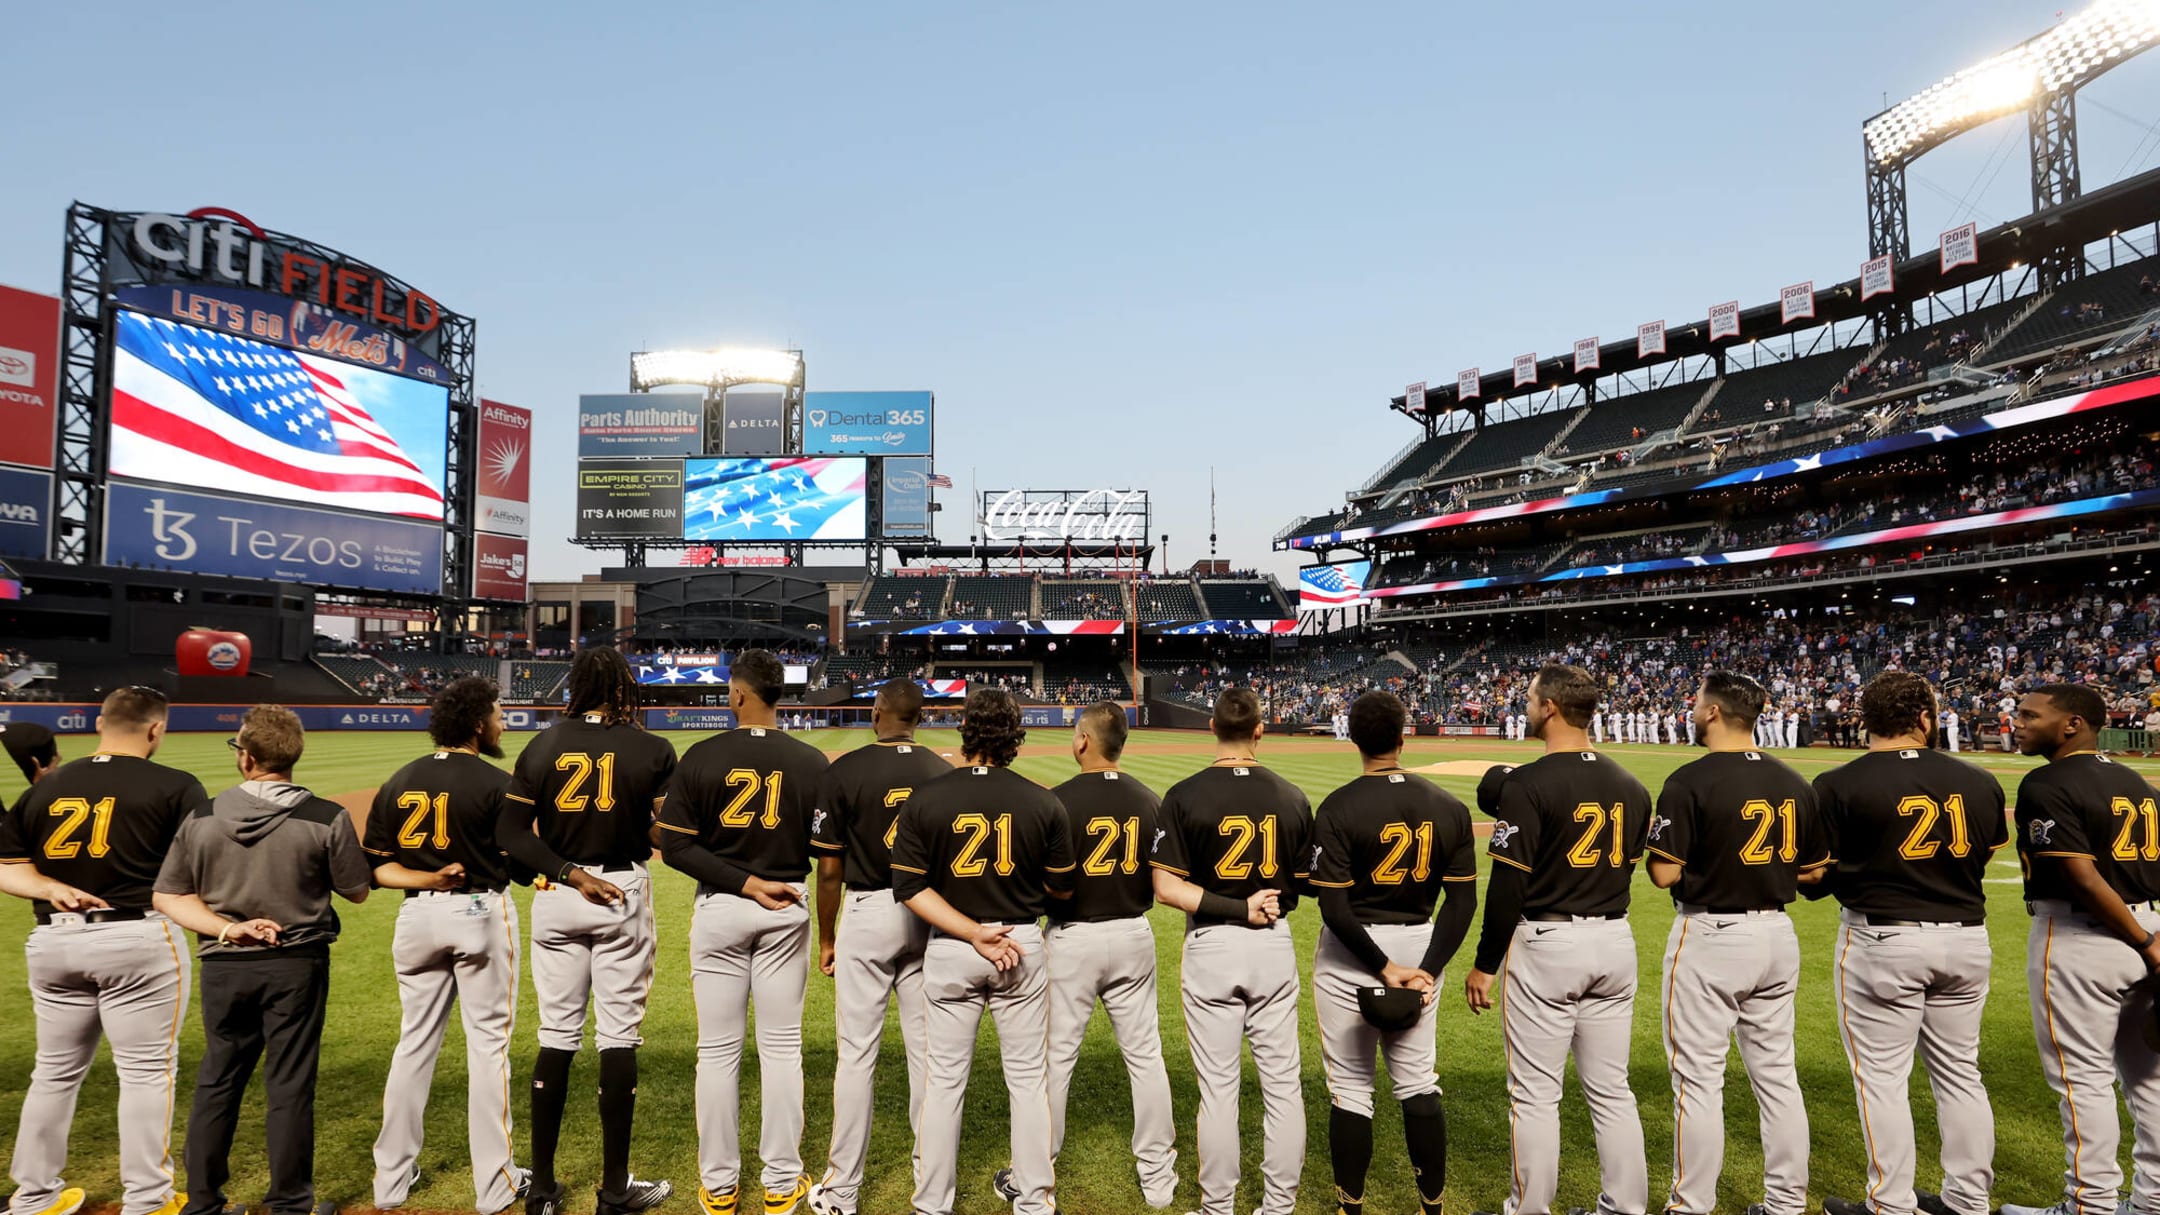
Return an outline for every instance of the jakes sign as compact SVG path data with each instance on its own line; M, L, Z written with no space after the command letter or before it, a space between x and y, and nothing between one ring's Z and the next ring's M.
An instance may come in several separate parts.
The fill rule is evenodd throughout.
M311 303L416 342L435 333L442 321L442 307L431 297L362 262L295 237L269 231L235 211L212 207L183 213L106 213L109 287L185 281L251 289Z

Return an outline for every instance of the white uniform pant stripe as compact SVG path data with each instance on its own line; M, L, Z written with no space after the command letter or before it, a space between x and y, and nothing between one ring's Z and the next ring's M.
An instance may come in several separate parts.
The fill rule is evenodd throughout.
M924 923L886 891L849 891L838 926L835 953L836 1060L833 1081L833 1120L827 1172L821 1182L830 1201L842 1211L855 1210L871 1137L875 1074L890 1002L897 1001L907 1070L909 1141L912 1147L919 1132L926 1063L927 1015L922 986L922 964L929 931Z
M1197 1132L1202 1215L1232 1215L1240 1177L1240 1096L1243 1048L1249 1039L1263 1104L1262 1215L1288 1215L1294 1207L1306 1150L1306 1122L1302 1091L1297 999L1301 982L1287 922L1263 929L1221 924L1195 928L1186 934L1181 975L1182 1004L1199 1093Z
M164 1205L175 1191L170 1147L178 1051L178 1028L191 988L188 952L181 930L161 917L88 925L75 916L58 916L54 925L33 929L24 949L36 1027L37 1053L23 1105L10 1169L17 1210L35 1211L51 1204L62 1190L70 1131L80 1086L93 1062L101 1036L110 1041L118 1083L119 1171L123 1187L122 1215L143 1215Z
M383 1126L374 1147L374 1197L378 1208L406 1202L413 1169L423 1145L424 1120L432 1079L454 1002L462 1020L466 1039L468 1144L477 1212L497 1212L513 1203L523 1174L513 1163L509 1049L514 1027L518 969L518 912L508 893L452 893L406 898L399 910L392 951L401 1008L400 1038L390 1063L383 1101Z
M1095 1005L1100 1002L1107 1013L1128 1073L1134 1121L1131 1143L1143 1196L1150 1206L1167 1206L1174 1196L1176 1155L1172 1100L1159 1034L1155 939L1145 916L1101 922L1057 924L1046 933L1050 1000L1048 1058L1052 1156L1056 1158L1064 1146L1069 1089Z
M1051 1215L1054 1171L1050 1148L1050 1117L1045 1046L1048 1032L1048 981L1041 932L1035 925L1017 925L1008 937L1023 950L1020 965L1001 973L965 940L934 936L924 954L924 986L928 1015L928 1065L918 1145L919 1160L914 1201L915 1215L952 1215L957 1187L956 1171L966 1093L982 1016L986 1010L995 1022L1010 1111L1011 1168L1020 1196L1013 1204L1014 1215Z
M779 910L768 910L749 898L727 894L708 894L698 897L691 927L691 968L698 1023L696 1109L701 1183L713 1194L736 1188L740 1178L740 1071L749 1011L754 1002L761 1099L760 1153L763 1185L769 1193L787 1193L802 1174L800 1147L804 1116L801 1021L808 971L810 919L806 903L799 901Z
M2113 1215L2123 1180L2118 1160L2120 1133L2115 1091L2118 1082L2136 1127L2132 1192L2148 1201L2160 1193L2160 1055L2145 1042L2144 1031L2153 1018L2153 999L2139 954L2080 915L2043 913L2034 916L2028 948L2028 987L2042 1070L2059 1097L2066 1152L2065 1199L2079 1215ZM2160 913L2139 909L2137 919L2146 932L2160 931Z
M1507 960L1501 1008L1507 1044L1507 1070L1513 1145L1513 1185L1503 1215L1548 1215L1557 1184L1560 1153L1559 1105L1567 1060L1572 1053L1595 1132L1602 1190L1596 1208L1600 1215L1643 1215L1649 1198L1643 1130L1627 1074L1638 967L1631 927L1625 919L1518 925Z
M1764 1204L1771 1215L1801 1215L1807 1208L1808 1148L1807 1118L1794 1061L1794 1006L1801 958L1792 921L1784 914L1724 916L1704 913L1677 915L1670 933L1663 964L1665 1006L1661 1017L1674 1097L1673 1183L1666 1211L1687 1215L1706 1215L1715 1210L1725 1148L1724 1084L1728 1050L1735 1037L1759 1108L1759 1128L1764 1158Z

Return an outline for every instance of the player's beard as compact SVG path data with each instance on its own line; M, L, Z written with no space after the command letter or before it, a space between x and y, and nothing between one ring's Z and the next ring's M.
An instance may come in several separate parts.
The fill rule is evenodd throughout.
M505 758L505 752L501 744L501 736L497 735L494 739L483 738L478 744L479 753L486 758L495 759Z

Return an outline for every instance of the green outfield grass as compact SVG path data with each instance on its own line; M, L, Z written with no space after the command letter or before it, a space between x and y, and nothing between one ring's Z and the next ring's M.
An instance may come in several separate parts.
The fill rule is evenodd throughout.
M318 1103L317 1181L322 1198L367 1207L383 1079L400 1020L388 952L398 900L384 895L343 913ZM1990 888L1996 975L1981 1059L1998 1115L1997 1199L2045 1205L2058 1197L2063 1163L2054 1100L2041 1078L2026 1002L2024 914L2012 855L2004 853ZM695 1212L696 1140L693 1119L695 1026L686 959L691 883L656 866L662 958L647 1020L634 1170L676 1183L668 1211ZM1497 1210L1509 1178L1508 1127L1498 1016L1471 1017L1460 999L1467 949L1443 980L1438 1059L1452 1135L1447 1200L1454 1211ZM1814 1195L1860 1196L1866 1160L1849 1075L1836 1035L1830 979L1835 907L1813 903L1795 908L1805 960L1796 1055L1809 1103ZM1142 1210L1129 1154L1129 1093L1107 1022L1097 1017L1075 1078L1056 1198L1074 1215ZM1660 1041L1656 975L1671 913L1669 900L1638 876L1634 923L1643 982L1631 1071L1646 1125L1654 1208L1670 1175L1670 1089ZM418 1210L464 1210L472 1197L464 1154L462 1040L454 1026L437 1073L422 1183L409 1204ZM971 1214L1002 1209L989 1180L1006 1155L1006 1101L988 1021L968 1102L958 1210ZM0 1131L9 1143L34 1052L20 943L32 924L27 904L0 900L0 1002L13 1028L0 1042ZM887 1032L863 1215L907 1212L910 1193L903 1064L896 1025ZM317 735L298 777L329 796L368 790L427 745L418 734ZM1194 1087L1177 992L1179 918L1157 909L1162 1021L1180 1134L1179 1210L1195 1206ZM79 1106L69 1180L89 1188L92 1204L117 1203L112 1073L102 1057ZM831 1117L832 983L813 974L804 1020L809 1117L803 1147L808 1171L821 1171ZM1735 1212L1761 1197L1755 1107L1735 1058L1725 1096L1730 1138L1720 1206ZM1332 1211L1324 1078L1309 1000L1302 1015L1309 1143L1299 1211ZM1314 740L1271 739L1261 757L1319 799L1358 770L1349 745ZM1382 1100L1368 1209L1376 1215L1417 1210L1400 1137L1400 1112ZM1204 764L1202 736L1151 731L1136 735L1126 768L1160 790ZM585 1211L598 1169L598 1121L590 1097L572 1101L559 1162L576 1211ZM1571 1086L1563 1112L1566 1138L1559 1205L1594 1205L1597 1175L1587 1114ZM214 793L235 780L222 735L169 738L159 759L195 771ZM1415 740L1405 763L1526 760L1536 745L1484 740ZM234 1199L256 1201L263 1188L259 1085L235 1155ZM1072 773L1062 731L1039 731L1017 767L1050 784ZM1681 747L1609 747L1653 789L1692 753ZM520 1158L525 1140L522 1087L533 1049L534 1005L528 976L522 982L516 1050ZM1933 1106L1917 1068L1912 1099L1922 1147L1919 1184L1935 1186ZM1238 1210L1257 1205L1258 1103L1248 1068L1246 1181ZM755 1157L758 1092L754 1051L747 1051L744 1090L744 1154ZM196 1013L190 1010L182 1048L180 1120L202 1048ZM1308 904L1291 918L1308 972L1320 917ZM1977 757L2011 787L2033 761L1994 754ZM1786 756L1810 776L1850 756L1816 749ZM868 741L860 731L808 735L830 752ZM580 1059L573 1084L590 1093L597 1066L589 1050ZM1475 775L1436 778L1469 801ZM0 794L12 800L21 782L11 768L0 776ZM85 754L89 740L66 738L65 755ZM949 751L956 739L947 732L924 740Z

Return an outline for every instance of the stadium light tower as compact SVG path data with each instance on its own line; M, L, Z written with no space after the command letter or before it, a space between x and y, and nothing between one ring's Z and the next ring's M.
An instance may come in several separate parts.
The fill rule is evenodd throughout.
M1911 254L1905 174L1910 162L1960 134L2022 110L2028 115L2033 212L2037 214L2076 199L2081 192L2075 123L2075 93L2081 86L2160 41L2160 0L2098 0L2045 32L1957 73L1865 121L1862 134L1865 147L1870 257L1889 255L1901 261ZM2078 275L2080 265L2076 250L2058 251L2035 261L2043 286L2054 286ZM1902 330L1903 309L1894 305L1881 315L1887 330Z
M802 415L805 385L805 363L802 351L731 347L705 351L634 352L631 356L630 391L647 392L659 386L687 385L705 388L705 452L719 454L724 447L726 393L732 387L749 384L775 384L783 389L784 452L801 452Z

